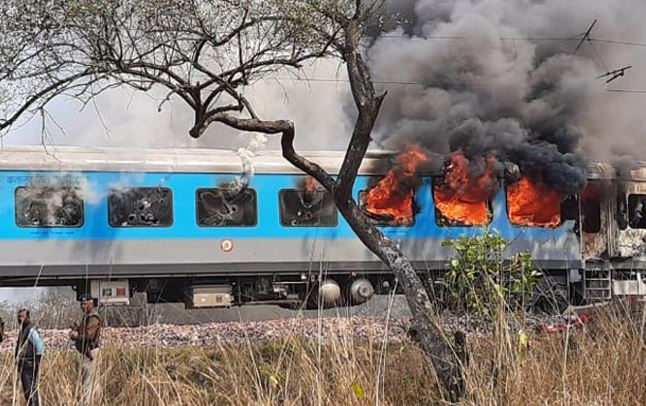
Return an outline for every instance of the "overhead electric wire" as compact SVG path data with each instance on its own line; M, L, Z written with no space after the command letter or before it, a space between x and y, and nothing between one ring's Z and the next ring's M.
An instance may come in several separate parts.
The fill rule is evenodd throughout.
M290 77L280 77L274 79L281 80L287 80L307 82L334 83L349 83L349 79L333 78L312 78ZM434 85L426 82L410 81L386 80L374 80L373 84L396 85L411 85L433 87ZM646 89L606 89L607 92L616 93L646 93Z
M646 43L592 38L589 38L587 42L592 50L591 58L601 65L606 71L610 71L606 63L601 56L601 54L593 43L630 46L646 48ZM395 39L399 38L409 40L413 39L422 40L473 40L477 37L461 36L440 36L436 35L424 36L390 35L386 34L374 38L390 38ZM581 34L571 37L541 37L503 36L497 37L502 41L515 41L519 40L536 41L557 41L577 42L581 40ZM314 78L292 77L275 78L275 79L309 82L332 83L348 83L349 79L333 78ZM374 84L387 85L408 85L433 87L434 84L417 81L395 80L382 80L378 79L373 81ZM605 89L610 93L625 93L646 94L646 90L638 89Z
M627 93L642 94L646 94L646 89L608 89L605 91L612 93Z
M474 40L479 38L477 37L463 36L434 36L436 35L425 36L387 35L379 35L375 38L411 39L426 40ZM501 36L497 39L504 41L526 40L529 41L553 41L557 42L562 41L575 42L580 41L580 36L568 37L545 37ZM588 42L595 42L604 44L619 45L638 47L642 47L646 48L646 43L627 41L623 41L606 39L590 38Z

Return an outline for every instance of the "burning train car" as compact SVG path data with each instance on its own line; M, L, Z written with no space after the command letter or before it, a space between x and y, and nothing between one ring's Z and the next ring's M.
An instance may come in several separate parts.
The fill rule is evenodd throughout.
M327 305L360 303L395 286L392 274L356 237L344 219L339 216L329 193L283 160L279 153L264 153L254 158L254 174L241 187L235 186L243 167L238 156L230 152L213 150L170 150L136 151L59 147L53 156L39 147L5 147L0 155L0 282L3 286L72 285L80 293L91 291L105 304L126 304L134 292L146 292L149 301L180 301L192 307L213 307L260 303L298 306L314 296ZM368 153L353 190L366 215L389 237L396 240L421 273L440 278L451 254L441 243L449 238L478 235L486 228L495 230L509 242L508 254L529 252L550 283L549 288L566 302L606 300L615 295L646 295L646 169L619 172L606 164L590 165L588 188L574 196L566 196L546 186L539 176L520 176L510 167L500 168L492 157L484 158L475 173L462 154L430 159L415 147L402 154ZM339 170L342 153L320 152L307 155L333 174Z

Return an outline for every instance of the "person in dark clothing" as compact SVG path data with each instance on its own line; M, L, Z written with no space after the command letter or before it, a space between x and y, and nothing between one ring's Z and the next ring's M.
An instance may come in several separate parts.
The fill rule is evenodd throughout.
M30 319L30 315L29 311L25 309L20 309L18 313L19 332L16 343L15 354L18 369L20 374L24 395L28 406L39 406L38 379L39 368L44 350L44 344L38 332L34 327Z
M99 350L101 331L103 324L103 320L96 310L96 300L90 295L85 294L80 297L80 304L83 311L83 316L80 324L73 327L69 334L70 339L74 342L76 348L81 355L80 365L81 371L81 383L82 387L81 400L80 404L85 406L100 403L101 393L100 383L97 374L97 370L99 362Z
M4 340L4 333L5 323L1 316L0 319L0 342L1 344Z

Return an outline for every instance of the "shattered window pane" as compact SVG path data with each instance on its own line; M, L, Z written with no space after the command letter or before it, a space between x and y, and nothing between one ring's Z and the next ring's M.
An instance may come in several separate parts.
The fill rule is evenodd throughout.
M620 230L625 230L628 224L627 217L627 211L626 196L624 192L618 192L616 200L616 212L615 214L617 223Z
M415 204L414 192L412 190L402 198L397 201L397 205L387 204L377 207L370 208L367 203L367 196L370 189L359 191L359 206L372 224L379 226L402 227L411 227L415 225L415 215L418 210Z
M491 223L493 216L491 206L491 202L486 193L470 196L466 194L461 195L444 186L445 179L437 177L433 179L433 197L436 219L436 224L440 227L454 227L477 226L483 226Z
M139 188L115 189L111 190L108 199L109 223L112 227L167 227L172 225L173 221L172 196L172 192L170 188L147 187Z
M33 227L37 228L60 227L81 227L84 222L84 208L83 201L79 195L81 190L75 187L61 186L44 186L42 187L17 187L15 193L15 212L16 224L20 227Z
M628 201L628 205L629 223L630 227L634 229L646 229L646 195L638 195L634 194L629 196Z
M291 189L286 189L279 192L280 208L280 221L283 226L292 227L333 227L337 225L337 211L332 196L326 190L315 190L311 191Z
M256 191L253 189L245 188L241 190L222 188L204 188L197 190L196 196L197 212L197 221L199 226L212 227L237 226L255 226L257 223L257 216Z
M587 233L596 233L600 232L601 228L601 207L599 199L590 199L582 201L583 221L583 231Z
M579 202L577 196L573 195L570 195L565 197L561 203L561 223L568 220L572 220L579 221Z

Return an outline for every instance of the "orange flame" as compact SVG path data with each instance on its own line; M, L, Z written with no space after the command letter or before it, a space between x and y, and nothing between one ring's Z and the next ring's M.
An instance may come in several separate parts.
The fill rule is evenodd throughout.
M311 176L307 176L304 180L304 191L307 193L311 193L315 192L319 184L317 180Z
M377 186L368 191L365 200L365 208L368 213L373 215L387 217L395 224L405 225L411 224L414 216L413 209L413 192L409 186L402 184L403 181L410 179L415 175L416 170L419 165L428 161L428 156L419 146L415 145L406 151L400 154L396 159L397 165L396 169L390 169L384 178L380 180ZM398 177L396 170L397 168L401 172Z
M434 197L435 205L441 216L452 224L458 224L467 226L484 225L488 223L491 215L488 205L488 200L492 197L498 186L498 181L493 171L493 166L495 159L492 155L488 156L485 171L478 177L473 177L470 172L469 162L461 151L457 151L452 155L451 160L443 180L434 186Z
M526 177L523 177L517 182L508 186L507 191L507 197L509 216L512 224L525 226L556 227L560 225L561 217L561 193L545 186L540 179L536 183Z

